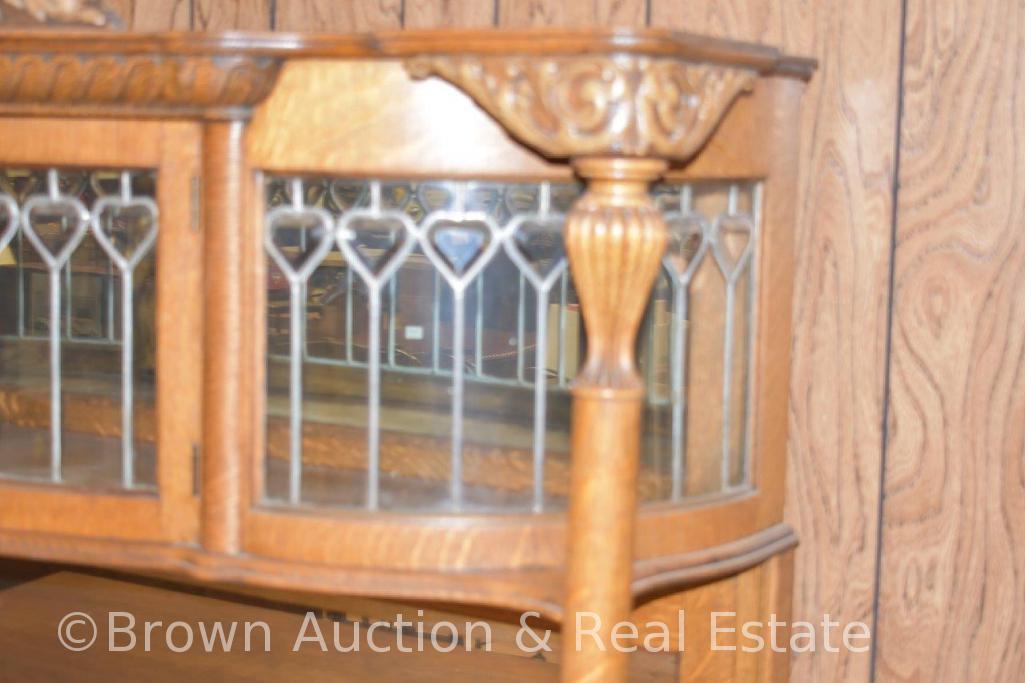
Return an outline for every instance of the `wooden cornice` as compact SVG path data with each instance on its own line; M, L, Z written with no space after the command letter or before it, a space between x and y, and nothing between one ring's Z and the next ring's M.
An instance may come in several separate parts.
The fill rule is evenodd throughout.
M182 55L171 53L127 54L123 52L83 53L58 50L59 40L45 52L8 52L0 55L0 113L30 115L134 116L232 118L246 116L251 108L269 94L277 77L280 59L242 55Z
M65 30L38 31L21 29L0 31L0 52L11 53L150 54L262 56L293 59L310 58L347 59L403 59L420 56L461 54L543 56L632 54L751 69L762 75L779 75L807 80L815 70L815 60L787 55L772 47L665 30L532 28L528 29L454 29L410 30L357 34L319 34L240 32L212 33L125 33L113 31Z
M465 91L513 135L549 157L609 155L687 159L700 148L735 99L761 75L808 78L815 62L786 56L773 48L663 31L587 30L438 30L349 35L163 33L144 34L77 30L9 30L0 32L0 115L242 118L271 92L283 61L300 59L400 59L417 78L436 74Z

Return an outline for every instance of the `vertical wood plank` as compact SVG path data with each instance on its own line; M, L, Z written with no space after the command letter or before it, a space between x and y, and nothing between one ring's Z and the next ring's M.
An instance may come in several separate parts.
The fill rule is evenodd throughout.
M157 464L163 527L171 541L195 543L199 535L199 513L194 491L194 448L201 443L202 433L201 401L203 344L203 272L194 265L203 250L202 234L192 222L198 198L193 195L194 180L199 178L201 158L201 130L198 124L191 122L167 122L161 128L161 164L158 170L157 198L161 222L156 245L158 298L155 325L159 342L156 346L157 387L156 408Z
M125 30L147 31L188 30L191 26L191 0L105 0L104 5L115 13L123 20Z
M1025 9L1020 2L953 0L941 3L908 0L905 60L905 93L901 143L901 187L898 208L889 440L886 462L878 637L877 679L883 681L1020 681L1025 665L1025 355L1025 117Z
M497 0L405 0L403 27L413 28L456 27L483 27L492 26L495 21Z
M595 0L591 2L567 2L563 0L498 0L499 14L499 25L505 27L542 26L586 26L590 25L605 26L644 27L646 20L647 5L646 0Z
M651 0L651 25L777 44L792 52L818 57L821 65L803 99L797 239L797 256L786 517L802 539L795 558L794 619L819 622L826 612L835 620L871 622L873 613L888 309L895 137L900 38L900 3L878 0L854 4L838 0L810 4L796 0L774 3L762 0ZM796 681L868 681L870 655L820 651L793 658L791 678Z
M763 573L762 584L763 588L761 614L776 614L778 620L791 624L793 620L792 616L794 576L794 550L772 557L761 569ZM757 681L761 683L774 683L790 679L791 662L788 653L772 651L771 647L761 653ZM792 628L787 632L793 634Z
M402 0L280 0L276 6L275 30L295 31L344 32L396 29L401 26L402 8Z
M229 2L224 0L193 0L193 29L197 31L258 30L269 30L271 26L271 0L233 0Z
M803 38L791 35L786 47L792 50L802 47L810 48L811 40L810 32L813 22L809 16L791 17L802 25L787 25L785 18L795 10L787 5L793 2L774 3L767 0L702 0L698 1L676 0L650 0L650 27L655 28L673 28L701 34L727 37L739 40L767 42L782 47L784 33L797 29Z

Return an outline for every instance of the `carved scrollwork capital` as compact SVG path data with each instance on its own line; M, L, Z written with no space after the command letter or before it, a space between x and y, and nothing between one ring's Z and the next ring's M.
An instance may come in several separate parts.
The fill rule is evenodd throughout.
M750 69L631 54L598 55L533 57L494 55L446 55L417 57L406 62L407 71L418 79L435 74L462 89L514 136L550 157L607 155L687 159L703 145L738 95L752 87L758 73Z

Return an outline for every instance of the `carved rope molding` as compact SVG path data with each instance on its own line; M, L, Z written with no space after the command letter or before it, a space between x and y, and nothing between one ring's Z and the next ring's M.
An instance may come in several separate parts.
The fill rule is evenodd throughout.
M147 54L126 55L114 54L77 55L73 54L8 53L0 55L0 106L6 109L23 107L60 108L71 106L159 114L177 113L189 115L210 111L244 110L259 102L271 92L280 66L278 59L243 56L194 56Z
M757 76L754 70L639 55L616 55L556 56L544 57L459 55L414 57L406 62L407 71L417 79L436 74L466 92L514 136L548 156L620 155L688 159L703 145L738 95L752 87Z

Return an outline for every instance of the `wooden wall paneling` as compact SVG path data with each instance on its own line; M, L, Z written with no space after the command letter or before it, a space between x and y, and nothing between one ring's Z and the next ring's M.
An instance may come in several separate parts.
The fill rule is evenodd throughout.
M229 2L222 0L192 0L193 6L192 13L193 17L192 29L198 31L257 30L268 30L272 28L271 22L272 4L275 0L233 0Z
M589 2L558 0L498 0L498 25L503 27L524 26L586 26L590 25L636 27L642 27L646 24L647 6L646 0L595 0Z
M790 52L803 47L806 51L798 54L807 55L812 43L811 31L813 23L808 15L796 15L796 3L791 0L775 3L764 0L649 0L649 25L653 28L673 28L701 34L724 36L739 40L759 41L786 47Z
M495 24L497 4L499 0L405 0L403 16L403 26L407 28L464 27L487 27Z
M1004 0L981 3L962 0L939 3L908 0L895 279L889 432L886 460L876 679L883 681L1021 681L1025 663L1025 347L1025 123L1025 10L1019 2Z
M802 542L796 553L794 619L819 621L826 612L839 621L872 621L875 576L889 288L896 111L901 31L900 3L877 0L854 4L838 0L810 4L793 0L775 4L761 0L699 1L651 0L651 25L778 44L790 52L817 57L821 64L803 98L797 238L798 242L790 412L790 449L787 477L787 520L795 527ZM869 680L870 655L820 652L794 657L791 678L796 681Z
M274 29L282 31L337 32L350 32L395 29L401 28L402 8L402 0L276 0Z
M192 18L192 0L105 0L104 5L118 15L123 22L125 29L135 31L190 30Z

